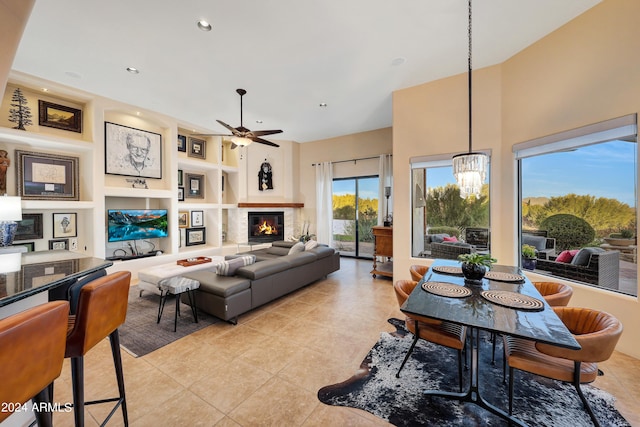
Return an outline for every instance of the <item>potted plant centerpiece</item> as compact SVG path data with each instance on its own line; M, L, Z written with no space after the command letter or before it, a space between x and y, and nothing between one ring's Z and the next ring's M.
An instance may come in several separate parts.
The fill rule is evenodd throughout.
M533 245L524 244L521 249L522 261L522 267L528 270L535 270L537 262L536 261L537 257L536 253L536 249Z
M490 256L492 255L488 253L482 253L475 252L471 253L458 255L458 260L462 262L461 268L464 278L469 281L476 282L481 281L487 271L493 263L498 261Z

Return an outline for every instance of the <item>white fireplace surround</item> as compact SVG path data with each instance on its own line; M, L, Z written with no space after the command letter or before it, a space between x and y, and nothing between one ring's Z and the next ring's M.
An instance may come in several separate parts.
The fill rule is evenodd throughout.
M270 207L266 208L253 208L239 208L236 210L234 215L229 215L228 220L227 240L232 242L241 243L247 242L248 214L250 212L272 212L276 210L284 212L284 222L285 226L284 235L284 240L287 240L295 234L296 217L295 212L298 209L292 208L274 208Z

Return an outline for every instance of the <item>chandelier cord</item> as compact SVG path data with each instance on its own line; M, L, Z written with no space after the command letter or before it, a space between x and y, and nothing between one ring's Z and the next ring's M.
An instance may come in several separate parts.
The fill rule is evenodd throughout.
M469 153L473 152L472 151L472 5L471 7L472 0L468 0L468 114L469 118L468 122L469 128Z

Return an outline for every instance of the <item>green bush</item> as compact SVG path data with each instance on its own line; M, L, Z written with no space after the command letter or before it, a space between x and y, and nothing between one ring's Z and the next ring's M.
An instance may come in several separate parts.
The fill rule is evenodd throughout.
M540 228L548 231L548 236L556 239L556 250L561 251L570 249L581 248L593 241L595 236L595 230L583 219L573 215L567 214L558 214L547 217L540 225Z
M460 237L461 230L456 227L446 226L438 226L436 227L430 227L428 230L428 234L441 234L445 233L449 235L449 236L453 236Z

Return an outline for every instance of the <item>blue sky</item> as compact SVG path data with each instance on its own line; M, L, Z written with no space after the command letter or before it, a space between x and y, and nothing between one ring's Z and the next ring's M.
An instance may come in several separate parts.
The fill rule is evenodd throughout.
M378 199L378 177L373 178L361 178L359 181L359 197L363 199ZM350 179L346 180L333 180L333 195L355 194L355 180Z

